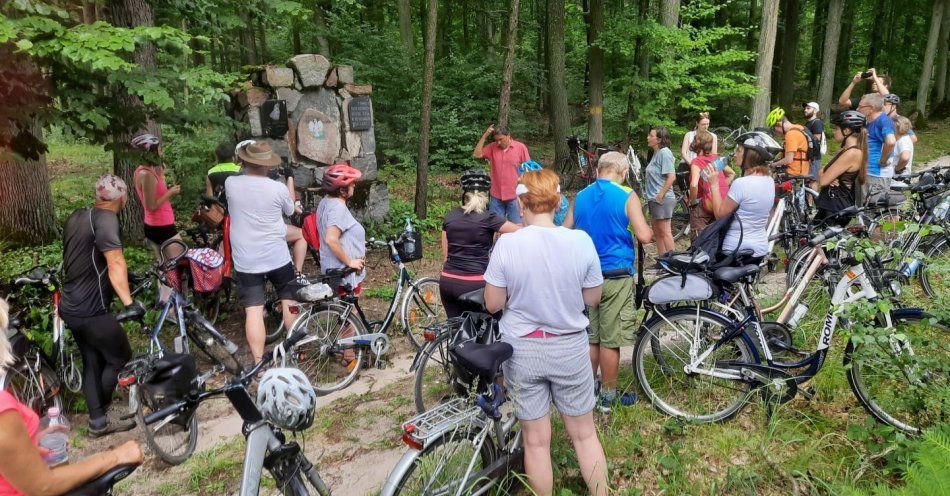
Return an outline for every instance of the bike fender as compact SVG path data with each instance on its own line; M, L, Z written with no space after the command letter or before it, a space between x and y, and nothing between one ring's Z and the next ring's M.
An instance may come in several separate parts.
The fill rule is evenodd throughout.
M398 488L398 484L412 467L415 461L420 455L422 451L409 448L403 455L390 473L386 481L381 489L381 496L394 496Z

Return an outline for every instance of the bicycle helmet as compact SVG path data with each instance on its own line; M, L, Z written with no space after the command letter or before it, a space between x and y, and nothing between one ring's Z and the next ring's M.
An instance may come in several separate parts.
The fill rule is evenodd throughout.
M750 149L755 151L762 157L765 162L771 162L776 154L783 150L782 146L769 135L760 131L753 131L739 136L736 141L736 144L742 146L746 149Z
M460 178L460 182L463 192L482 191L489 191L490 189L491 183L489 175L482 171L475 169L471 169L464 172Z
M766 126L770 128L774 126L779 122L785 117L785 111L780 106L770 111L766 118Z
M542 170L542 166L538 163L534 161L529 160L521 163L518 167L518 171L519 175L523 174L524 172L531 171L538 171Z
M342 164L336 164L327 168L323 175L322 184L323 189L328 192L332 192L344 188L357 181L362 175L361 171L348 165Z
M161 145L161 141L154 135L147 133L135 137L130 141L130 145L134 148L142 149L151 152L156 150Z
M884 96L884 101L885 103L889 103L895 105L900 105L901 101L900 97L895 94L891 93Z
M255 140L249 140L244 140L238 143L235 147L234 152L234 157L238 156L239 152L245 147L256 142Z
M310 382L305 374L300 369L289 367L275 367L266 371L259 384L257 395L257 403L265 419L279 428L294 431L300 431L309 428L313 423L316 404L316 395Z
M833 118L832 123L837 126L843 128L855 130L859 130L865 127L867 123L865 115L860 112L852 110L842 112Z

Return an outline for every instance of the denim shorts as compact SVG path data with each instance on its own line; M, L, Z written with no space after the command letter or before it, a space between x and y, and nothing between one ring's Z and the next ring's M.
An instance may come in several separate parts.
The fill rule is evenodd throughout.
M522 224L522 219L519 204L517 198L509 200L501 200L495 197L490 198L489 210L503 218L516 224Z

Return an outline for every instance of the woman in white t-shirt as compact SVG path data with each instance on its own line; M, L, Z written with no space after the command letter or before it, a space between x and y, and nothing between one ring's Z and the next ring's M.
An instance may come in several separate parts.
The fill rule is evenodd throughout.
M686 133L681 146L681 159L687 164L691 164L693 160L697 157L697 153L692 149L692 145L698 131L708 131L710 126L710 119L709 112L700 112L697 116L693 130ZM711 154L716 155L718 152L718 138L713 132L713 138Z
M907 117L901 116L897 116L894 120L896 136L897 140L892 154L889 160L889 166L893 168L896 174L906 175L912 173L912 167L914 151L914 146L912 129L913 127L911 122Z
M515 232L501 235L494 247L484 277L486 284L484 296L486 308L491 312L505 311L499 323L503 341L512 345L514 355L503 364L504 378L524 435L525 467L528 482L535 494L553 494L553 478L550 453L551 426L550 407L552 401L560 412L567 432L577 454L581 473L592 495L607 496L607 469L605 455L597 435L592 413L595 403L593 373L589 356L588 336L585 330L589 322L583 312L586 305L597 305L601 298L603 279L595 246L586 232L555 226L553 213L560 203L558 175L549 170L527 171L520 177L516 192L525 227Z
M703 170L713 191L712 198L714 214L717 219L735 212L736 217L731 224L723 243L722 249L723 253L750 251L749 263L755 263L755 259L766 256L768 252L768 239L766 231L770 213L775 201L775 187L769 166L775 155L783 149L773 138L762 132L751 132L738 137L734 160L743 170L743 176L732 182L728 195L724 198L718 185L720 177L712 163Z

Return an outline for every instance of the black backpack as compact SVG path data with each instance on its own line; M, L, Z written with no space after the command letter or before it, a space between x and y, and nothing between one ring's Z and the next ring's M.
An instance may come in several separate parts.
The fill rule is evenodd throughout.
M709 224L693 241L690 246L689 253L696 255L701 251L705 253L713 264L713 267L717 267L729 265L735 260L738 250L728 255L724 255L722 251L723 243L733 221L738 222L740 231L739 240L736 247L741 246L743 235L743 231L741 219L736 215L736 211L733 212Z

